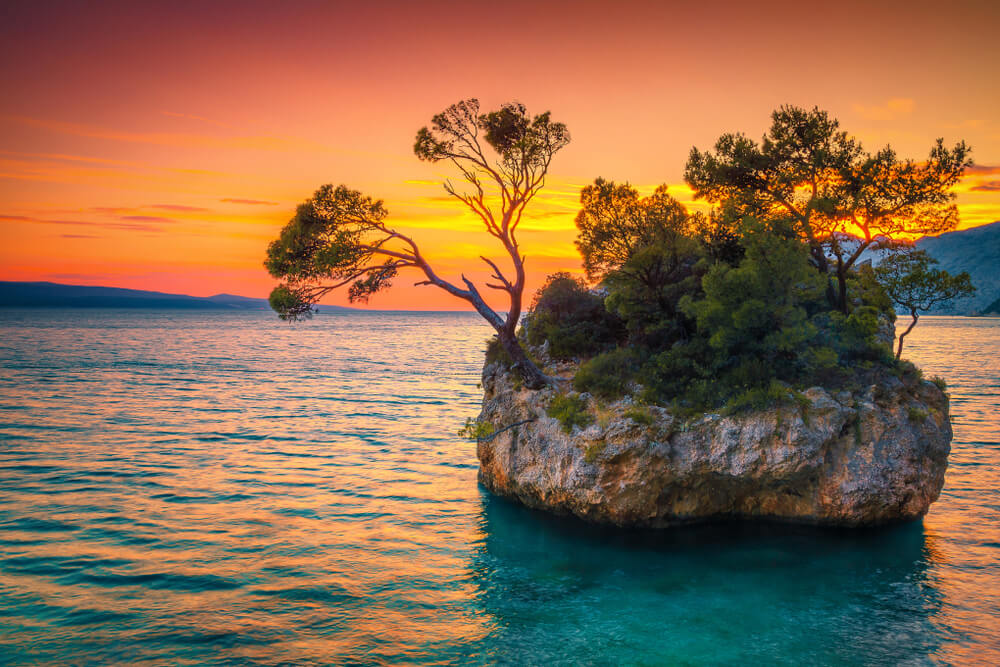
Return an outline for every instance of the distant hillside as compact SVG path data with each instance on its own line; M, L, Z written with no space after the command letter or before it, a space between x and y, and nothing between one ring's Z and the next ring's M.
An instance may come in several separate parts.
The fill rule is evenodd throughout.
M998 299L981 310L981 314L985 315L1000 316L1000 297Z
M0 307L20 307L125 308L208 310L257 310L269 308L266 300L225 294L221 294L206 298L158 292L95 286L66 285L48 282L0 282Z
M983 312L995 301L1000 300L1000 221L964 230L947 233L937 237L925 237L917 242L917 247L926 251L939 262L939 267L953 274L964 271L968 272L977 291L974 297L954 301L948 307L934 310L933 314L969 314Z

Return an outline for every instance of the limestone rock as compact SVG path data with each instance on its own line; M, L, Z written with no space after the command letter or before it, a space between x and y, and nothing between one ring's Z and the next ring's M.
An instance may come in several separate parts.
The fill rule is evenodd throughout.
M938 497L943 483L952 434L946 395L931 382L904 383L890 374L861 391L832 394L819 386L803 392L808 401L734 416L706 415L692 422L681 422L663 408L646 407L653 424L639 424L625 414L632 405L630 398L602 405L583 393L596 417L593 425L567 433L545 410L558 390L552 387L534 391L521 387L500 364L487 364L483 378L484 396L480 422L491 424L498 434L478 442L479 480L489 490L529 506L597 522L627 526L662 527L698 521L739 517L835 525L871 525L921 517ZM526 420L532 421L501 431L505 426Z

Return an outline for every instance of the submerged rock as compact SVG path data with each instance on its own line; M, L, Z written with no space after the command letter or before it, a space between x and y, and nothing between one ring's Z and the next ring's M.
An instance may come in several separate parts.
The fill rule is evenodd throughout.
M917 518L925 514L942 489L952 435L946 395L930 381L904 382L889 374L861 391L832 393L818 386L805 391L801 403L730 416L706 415L691 422L680 421L663 408L632 405L630 398L600 403L583 393L595 422L567 433L557 419L547 416L546 409L559 390L551 387L535 391L523 388L499 362L484 367L481 423L491 425L496 434L478 441L479 481L493 493L517 500L528 506L618 526L664 527L683 523L737 517L836 525L871 525Z

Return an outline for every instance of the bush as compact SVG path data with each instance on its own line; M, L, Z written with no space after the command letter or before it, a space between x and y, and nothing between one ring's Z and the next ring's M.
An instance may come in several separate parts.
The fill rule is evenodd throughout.
M624 413L625 417L640 425L649 426L655 422L655 419L650 410L644 406L633 405L626 409Z
M559 421L564 432L568 434L572 432L574 426L584 428L594 422L593 416L587 410L587 401L578 394L557 395L546 410L547 414Z
M608 273L604 283L608 290L608 296L605 301L608 310L621 318L628 332L629 343L657 350L667 349L677 341L687 338L694 330L694 321L680 310L682 299L700 296L702 276L707 269L706 255L700 243L694 239L679 235L663 237L652 245L636 250L622 267Z
M735 413L746 411L766 409L782 403L798 402L795 396L788 387L777 381L773 381L765 387L757 387L746 390L732 397L726 404L726 412Z
M908 416L909 420L918 423L922 423L928 418L929 414L928 412L922 409L914 407L908 407Z
M596 462L601 454L607 447L607 441L601 440L587 446L584 452L584 458L585 462L592 464Z
M573 383L576 391L589 392L604 399L615 399L627 393L629 385L633 380L640 366L638 351L628 348L617 348L611 351L601 354L582 364L576 374Z
M537 346L547 341L549 345L549 354L556 359L566 360L594 355L613 346L621 336L622 328L620 320L606 310L602 298L588 290L584 283L567 273L558 273L550 276L545 284L537 292L529 315L524 326L524 334L529 345Z

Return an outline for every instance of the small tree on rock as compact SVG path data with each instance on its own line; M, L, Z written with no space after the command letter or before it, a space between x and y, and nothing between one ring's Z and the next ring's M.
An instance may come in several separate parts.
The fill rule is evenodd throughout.
M524 256L520 253L516 232L527 205L543 187L553 155L567 145L571 137L565 125L551 120L549 112L531 117L520 103L508 103L493 111L481 114L478 100L468 99L448 107L417 133L414 149L419 160L452 163L467 186L464 190L447 181L444 189L470 209L502 247L512 268L506 274L494 260L481 256L492 272L492 281L484 286L504 293L509 300L506 315L488 306L478 286L462 274L460 286L444 279L435 272L412 238L393 229L386 221L388 213L382 202L343 186L325 185L303 204L268 249L265 265L271 275L283 281L270 295L270 305L284 320L311 316L316 302L329 292L347 286L350 301L366 301L370 295L389 287L400 269L416 268L424 277L417 285L434 285L471 304L496 330L497 337L527 386L538 389L548 379L525 354L516 337L525 283Z
M643 198L633 186L597 178L594 183L583 188L580 198L581 208L575 219L579 233L575 243L581 254L587 277L591 282L600 282L609 272L620 268L640 249L668 237L672 238L687 233L692 225L691 218L682 204L668 194L666 185L659 186L652 195Z
M975 291L967 271L954 276L943 270L932 268L938 262L924 251L911 250L899 252L888 257L875 269L876 276L894 303L907 310L911 316L911 321L907 328L898 336L898 345L895 358L900 359L905 336L909 334L917 323L920 311L925 311L959 297L971 296Z

